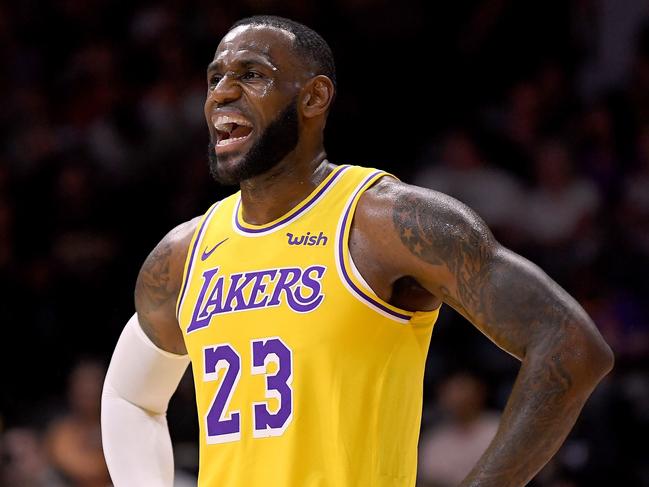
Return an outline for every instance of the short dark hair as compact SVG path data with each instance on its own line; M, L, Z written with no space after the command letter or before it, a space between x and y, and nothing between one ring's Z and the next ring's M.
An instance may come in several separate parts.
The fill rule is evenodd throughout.
M310 28L298 22L282 17L270 15L259 15L242 19L236 22L231 26L230 31L242 25L258 25L274 27L290 32L295 36L294 48L300 56L302 56L316 69L317 73L329 77L336 89L336 73L334 60L332 50L324 39L316 32Z

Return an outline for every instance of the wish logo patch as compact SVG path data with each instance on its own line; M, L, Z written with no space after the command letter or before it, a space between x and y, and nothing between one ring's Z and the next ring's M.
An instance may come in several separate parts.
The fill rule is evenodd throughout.
M311 235L311 232L307 232L307 233L303 235L297 236L291 233L287 233L286 235L288 239L288 244L292 246L326 246L328 239L322 231L317 235Z

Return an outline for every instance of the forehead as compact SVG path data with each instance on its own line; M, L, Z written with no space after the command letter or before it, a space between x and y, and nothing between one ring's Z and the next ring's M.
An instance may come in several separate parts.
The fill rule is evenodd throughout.
M268 62L277 68L289 66L295 64L292 46L296 36L292 33L276 27L264 25L243 25L237 27L226 34L219 44L214 57L213 63L224 64L238 60L242 57L257 59Z

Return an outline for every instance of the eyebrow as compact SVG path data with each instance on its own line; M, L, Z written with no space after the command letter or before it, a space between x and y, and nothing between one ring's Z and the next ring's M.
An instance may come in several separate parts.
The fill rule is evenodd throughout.
M234 61L234 65L235 64L248 68L254 66L263 66L273 70L277 69L270 59L267 59L259 57L242 57ZM215 70L219 69L222 64L222 60L214 60L209 64L207 68L207 72L211 72Z

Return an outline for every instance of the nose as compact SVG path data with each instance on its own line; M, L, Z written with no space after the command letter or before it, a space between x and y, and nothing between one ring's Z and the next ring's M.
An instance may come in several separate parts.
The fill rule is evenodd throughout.
M208 99L214 103L221 106L236 100L240 97L241 91L236 81L232 79L233 78L226 73L219 81L209 94Z

